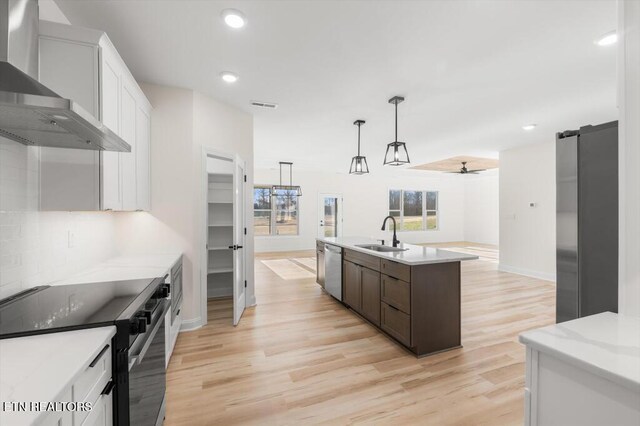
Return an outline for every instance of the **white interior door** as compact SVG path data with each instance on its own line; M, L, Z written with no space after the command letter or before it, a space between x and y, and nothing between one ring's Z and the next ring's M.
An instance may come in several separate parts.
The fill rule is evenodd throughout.
M245 184L244 180L245 172L245 162L236 157L235 165L234 180L233 227L234 255L234 272L233 295L234 300L233 307L233 321L234 325L238 324L245 308L246 304L246 269L245 242L246 238L245 233L246 220L245 201Z
M337 237L342 236L342 221L343 199L341 194L319 194L318 203L318 237L321 238Z

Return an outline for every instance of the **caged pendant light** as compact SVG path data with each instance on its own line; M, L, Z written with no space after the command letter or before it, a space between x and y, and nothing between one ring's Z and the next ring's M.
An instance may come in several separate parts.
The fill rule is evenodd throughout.
M397 166L410 163L410 162L405 142L399 142L397 137L398 131L398 119L397 112L398 104L404 101L404 97L399 96L395 96L387 101L395 105L395 141L388 144L383 165L388 165Z
M367 161L365 156L360 156L360 131L361 125L365 124L365 120L356 120L353 124L358 126L358 145L357 156L353 156L350 168L349 173L352 174L360 175L369 173Z
M273 185L271 189L271 196L277 196L279 191L286 191L287 193L291 193L295 192L295 195L298 197L302 196L301 186L292 185L292 168L293 162L279 162L280 174L280 185ZM282 185L282 169L283 165L289 166L290 177L289 181L289 185Z

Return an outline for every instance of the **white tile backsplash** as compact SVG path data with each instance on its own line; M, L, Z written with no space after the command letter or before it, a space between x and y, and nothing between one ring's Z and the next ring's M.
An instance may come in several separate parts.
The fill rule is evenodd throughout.
M38 212L39 188L39 148L29 147L0 137L0 299L28 288L64 278L115 255L116 213L108 212Z

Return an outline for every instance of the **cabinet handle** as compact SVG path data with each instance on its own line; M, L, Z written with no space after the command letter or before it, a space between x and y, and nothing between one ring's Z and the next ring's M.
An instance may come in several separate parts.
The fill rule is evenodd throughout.
M387 305L394 310L399 311L399 309L391 305Z
M89 367L92 368L97 364L99 360L109 348L110 346L107 344L100 352L92 362L90 363Z
M101 394L102 395L109 395L115 386L115 383L112 381L114 380L110 380L102 391Z

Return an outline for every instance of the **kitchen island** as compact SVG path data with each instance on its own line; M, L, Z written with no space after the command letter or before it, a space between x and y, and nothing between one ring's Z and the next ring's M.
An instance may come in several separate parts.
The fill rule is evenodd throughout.
M382 244L378 241L360 237L318 238L317 243L318 255L323 256L328 245L340 254L341 260L338 264L326 262L324 271L318 270L318 283L324 287L324 280L331 276L339 276L341 291L331 293L341 302L386 334L418 356L425 356L461 346L461 284L460 261L478 259L479 257L436 248L401 243L396 247ZM341 271L332 270L338 267Z

